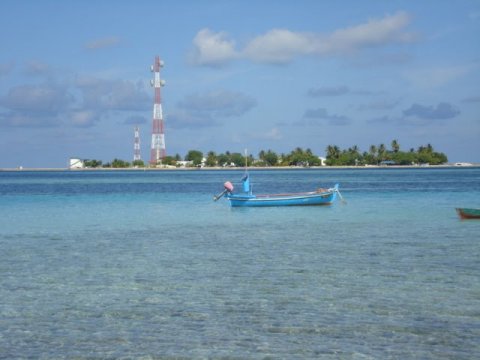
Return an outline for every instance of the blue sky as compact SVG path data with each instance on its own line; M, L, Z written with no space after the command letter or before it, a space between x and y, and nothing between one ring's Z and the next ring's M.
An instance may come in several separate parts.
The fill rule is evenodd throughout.
M136 1L2 0L0 7L0 167L65 167L70 157L97 159L106 162L116 158L132 161L134 125L140 126L142 158L148 161L153 105L150 66L157 54L166 62L160 76L166 81L162 96L167 154L184 156L188 150L242 152L246 148L255 156L261 149L287 153L298 146L323 156L328 144L346 148L356 145L365 152L371 144L390 146L392 139L397 139L403 151L430 143L438 151L446 153L450 161L480 162L480 4L477 0L441 1L377 1L265 0L261 1L179 0Z

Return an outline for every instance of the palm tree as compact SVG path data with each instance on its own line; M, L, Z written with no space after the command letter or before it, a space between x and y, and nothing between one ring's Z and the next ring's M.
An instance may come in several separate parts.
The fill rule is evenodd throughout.
M263 159L266 164L272 166L278 165L277 164L279 159L278 160L278 156L276 153L269 149L265 154Z
M303 150L301 147L296 147L294 151L293 150L291 154L293 155L294 154L303 154L304 151Z
M369 164L378 164L377 158L377 154L378 150L376 146L375 145L371 145L369 148Z
M334 147L334 151L335 151L337 158L340 154L340 150L339 147L335 145Z
M206 164L207 166L211 166L212 167L217 165L217 157L215 152L213 151L209 151L207 155Z
M396 153L400 150L400 146L397 140L393 140L391 144L392 151L395 153Z
M380 144L378 148L378 155L379 161L383 161L385 156L386 148L387 147L383 144Z
M339 148L336 146L329 145L326 150L327 150L327 158L335 159L338 158L339 154Z
M260 160L264 160L265 156L265 151L263 150L262 149L259 153L259 158Z

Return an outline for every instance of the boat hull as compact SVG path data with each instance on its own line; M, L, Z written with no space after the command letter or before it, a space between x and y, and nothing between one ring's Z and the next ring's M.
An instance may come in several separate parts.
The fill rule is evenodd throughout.
M335 201L337 192L335 188L325 192L316 192L293 194L256 195L247 195L227 194L226 196L232 207L258 207L281 206L305 206L326 205L330 205Z
M480 219L480 209L464 208L456 208L456 210L461 219Z

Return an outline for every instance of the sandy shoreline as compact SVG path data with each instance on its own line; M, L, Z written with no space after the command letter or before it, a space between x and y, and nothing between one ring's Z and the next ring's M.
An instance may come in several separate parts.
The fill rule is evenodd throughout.
M204 171L214 171L225 170L229 171L242 170L242 167L205 167L201 168L183 167L164 167L162 168L88 168L80 169L58 168L0 168L0 172L19 172L32 171L39 172L43 171L45 172L49 171L53 172L58 171L86 172L111 171ZM473 163L470 165L464 165L460 166L454 164L436 165L421 166L415 165L401 165L377 166L373 165L365 166L323 166L301 167L292 166L286 167L249 167L249 171L262 170L296 170L319 169L323 170L336 169L399 169L432 168L464 168L479 167L480 164Z

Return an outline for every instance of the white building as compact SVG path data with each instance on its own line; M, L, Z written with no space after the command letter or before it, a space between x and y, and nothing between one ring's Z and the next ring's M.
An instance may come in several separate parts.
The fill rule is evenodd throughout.
M180 160L176 162L177 166L182 167L180 168L191 167L193 163L192 161L191 161Z
M85 168L85 165L83 160L76 158L70 158L69 167L71 169L81 169Z
M473 166L473 164L472 163L464 162L458 162L453 165L458 166Z

